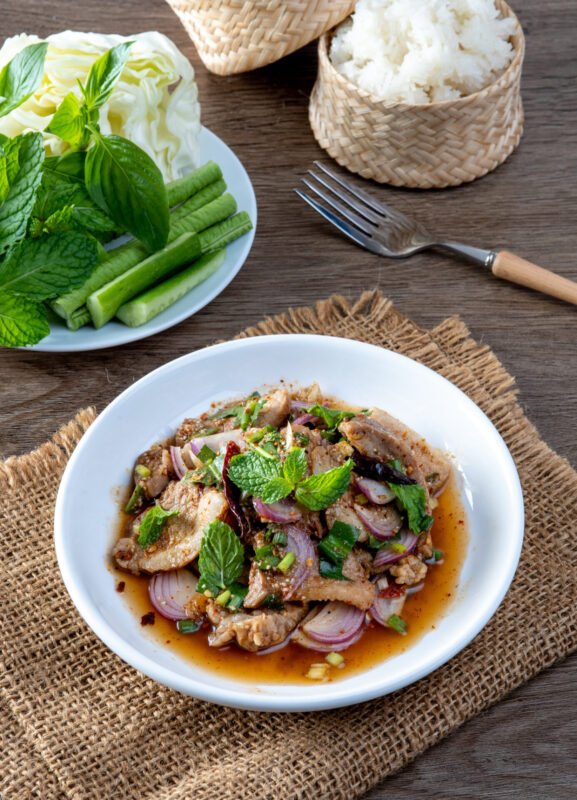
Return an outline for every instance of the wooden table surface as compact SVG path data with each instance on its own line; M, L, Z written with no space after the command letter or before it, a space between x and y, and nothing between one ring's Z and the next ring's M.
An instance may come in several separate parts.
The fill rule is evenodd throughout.
M22 453L40 444L79 408L94 404L99 411L137 378L173 358L231 335L244 327L288 307L310 304L336 291L353 300L365 289L379 287L400 310L424 326L433 326L449 315L461 315L476 338L490 345L517 380L524 409L549 444L577 467L577 308L506 283L449 256L429 252L404 261L384 260L347 243L291 192L313 160L323 156L308 126L307 105L317 69L314 44L261 71L225 78L208 74L180 23L164 0L102 0L92 3L61 0L0 0L1 31L6 37L23 31L43 36L66 28L127 34L156 28L173 39L196 67L204 124L228 143L244 163L252 179L259 207L258 232L247 262L233 283L209 306L175 328L136 344L92 353L58 354L0 350L0 453L5 456ZM518 151L492 174L472 184L450 190L415 192L382 188L383 198L454 238L484 247L504 247L576 281L577 119L575 36L577 9L576 0L516 0L515 9L525 30L527 47L522 89L526 115L525 132ZM366 800L424 798L575 798L577 788L577 654L520 689L418 759L412 766L367 793Z

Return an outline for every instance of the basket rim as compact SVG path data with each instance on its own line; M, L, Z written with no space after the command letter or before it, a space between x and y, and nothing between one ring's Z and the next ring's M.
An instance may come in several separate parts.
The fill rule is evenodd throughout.
M337 80L349 91L354 91L362 98L376 105L407 110L418 109L439 109L471 104L480 98L484 99L489 94L501 88L500 84L506 85L511 82L513 75L522 64L525 51L525 39L523 30L518 18L510 6L503 0L495 0L507 11L506 16L513 18L517 29L514 35L519 36L519 44L509 65L492 83L470 94L458 98L428 103L412 103L405 101L388 100L378 96L362 88L336 70L328 54L328 43L333 34L335 29L326 32L319 37L318 52L319 68L327 69L332 73L331 77Z

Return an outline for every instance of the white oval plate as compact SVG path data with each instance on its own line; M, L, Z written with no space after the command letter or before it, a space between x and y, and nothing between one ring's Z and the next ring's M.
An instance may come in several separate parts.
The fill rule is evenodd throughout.
M244 264L253 243L257 221L256 197L249 177L241 162L229 147L211 131L203 127L199 138L200 148L200 164L212 159L218 163L222 170L227 189L236 199L239 211L247 211L253 223L252 230L227 246L227 251L224 262L215 273L188 293L182 298L145 324L136 328L127 327L114 319L97 331L90 325L75 331L68 330L65 325L56 319L50 323L50 334L36 345L26 349L49 352L62 352L95 350L124 344L145 338L171 327L191 316L220 294L233 279Z
M129 664L161 683L204 700L247 709L275 711L303 711L332 708L363 701L397 690L432 672L466 646L491 618L509 587L517 565L523 538L523 499L517 472L507 447L488 418L464 393L433 371L408 358L368 344L338 338L306 335L258 336L196 351L160 367L131 386L105 409L79 443L64 473L56 504L55 535L57 558L66 587L82 616L104 643ZM203 413L213 401L222 401L277 382L281 379L306 385L318 380L323 392L362 406L379 405L424 435L431 444L451 452L460 477L462 498L468 513L470 541L455 602L437 626L408 650L359 675L322 685L259 684L256 670L254 682L246 684L212 674L185 661L147 636L114 587L115 580L105 564L119 510L116 487L127 487L135 457L153 443L172 435L183 418Z

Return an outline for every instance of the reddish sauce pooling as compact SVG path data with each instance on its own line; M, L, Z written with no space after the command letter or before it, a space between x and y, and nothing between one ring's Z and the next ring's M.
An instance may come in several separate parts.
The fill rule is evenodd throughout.
M429 567L423 589L407 599L401 616L408 624L407 634L403 636L373 622L358 642L342 652L345 662L340 668L330 667L329 680L338 680L366 670L391 657L409 649L425 634L431 632L449 609L457 591L460 571L464 561L469 540L464 510L453 475L434 512L435 522L431 530L434 547L444 553L442 563ZM125 583L123 595L139 623L146 626L144 633L183 659L225 678L254 684L255 666L258 670L258 683L303 683L310 685L313 681L305 677L312 663L323 663L325 654L307 650L291 643L281 649L261 655L247 652L233 646L219 649L208 647L208 630L204 628L193 634L179 634L174 623L158 615L149 616L153 611L148 594L149 577L132 575L111 567L115 577ZM154 624L143 622L145 618L154 620ZM128 517L124 516L121 523L123 528Z

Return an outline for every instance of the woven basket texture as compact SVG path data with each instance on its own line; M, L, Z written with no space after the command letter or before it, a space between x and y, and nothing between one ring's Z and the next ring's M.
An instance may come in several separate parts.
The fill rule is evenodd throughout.
M354 0L269 0L167 0L179 17L194 43L201 58L208 69L216 74L227 75L252 70L276 61L312 41L347 17L354 8Z
M309 114L311 127L318 142L337 162L351 171L381 183L414 188L441 188L469 182L492 171L508 157L518 144L523 130L523 111L520 93L520 82L524 51L524 36L517 18L506 3L496 0L496 4L502 14L515 20L516 31L512 38L515 54L508 68L494 83L476 93L456 100L425 104L387 102L359 88L335 70L329 58L330 33L323 35L319 43L319 73L310 99Z
M367 292L354 304L337 297L263 321L243 334L313 333L357 339L410 356L446 377L476 402L498 428L514 458L522 484L526 511L525 541L514 583L491 621L465 649L433 673L407 688L367 703L320 713L267 714L220 707L173 692L136 671L107 649L83 621L68 596L57 567L52 537L54 503L62 473L77 442L96 416L93 410L85 410L35 452L0 463L0 534L3 546L0 568L0 796L7 800L346 800L352 800L507 693L577 647L577 552L575 541L577 510L577 473L542 441L517 401L514 381L488 347L474 341L462 321L448 318L432 331L423 330L393 308L378 292ZM552 797L538 787L526 797Z

